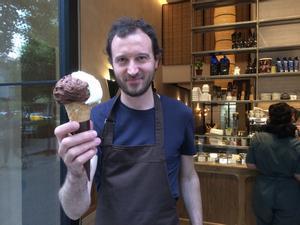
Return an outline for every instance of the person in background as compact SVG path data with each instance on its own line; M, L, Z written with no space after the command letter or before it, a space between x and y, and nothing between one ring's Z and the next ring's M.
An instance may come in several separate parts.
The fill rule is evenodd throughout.
M269 106L269 119L264 131L255 134L251 140L250 147L246 159L247 166L250 168L256 168L259 173L256 179L253 192L253 205L254 213L256 217L257 225L300 225L300 142L295 136L296 127L293 123L292 114L292 109L287 103L278 103Z
M299 112L296 108L292 107L292 120L297 129L296 130L296 137L300 138L300 110Z
M75 122L69 122L59 126L54 130L59 143L58 153L65 163L68 170L65 181L59 192L59 199L66 214L73 219L79 219L90 206L91 183L85 174L83 164L91 158L91 178L94 178L98 193L96 216L96 225L178 225L179 221L176 211L176 200L182 195L192 225L202 225L202 207L199 180L194 168L193 156L196 152L194 145L194 128L192 111L181 102L156 93L150 88L160 61L161 53L155 32L152 27L143 20L136 20L129 18L121 18L114 23L108 35L106 50L120 89L120 94L94 108L91 115L94 130L73 135L69 134L78 129L79 124Z

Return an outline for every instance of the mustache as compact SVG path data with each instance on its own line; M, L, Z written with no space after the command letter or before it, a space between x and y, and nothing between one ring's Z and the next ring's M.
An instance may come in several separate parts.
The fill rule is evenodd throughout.
M140 73L133 75L126 74L126 76L124 78L125 81L127 81L139 79L144 79L144 74Z

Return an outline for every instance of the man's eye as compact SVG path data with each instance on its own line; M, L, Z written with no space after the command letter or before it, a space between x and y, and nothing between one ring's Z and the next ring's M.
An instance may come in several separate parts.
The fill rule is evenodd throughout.
M149 58L146 56L140 56L136 59L140 62L143 62L147 60Z
M127 61L126 58L124 58L120 57L122 58L117 58L116 62L119 63L125 63Z

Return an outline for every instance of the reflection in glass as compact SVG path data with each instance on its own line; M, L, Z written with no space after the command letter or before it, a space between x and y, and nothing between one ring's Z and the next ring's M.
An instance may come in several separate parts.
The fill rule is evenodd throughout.
M57 194L60 184L60 164L56 154L56 140L53 133L54 128L59 122L59 116L58 109L52 98L52 87L59 75L58 66L58 0L38 1L28 1L17 0L1 2L0 11L1 18L0 29L0 126L0 216L1 225L60 225L60 209ZM31 85L34 80L35 84Z
M38 86L33 88L23 87L22 90L22 173L22 196L23 224L58 224L58 217L52 217L55 215L59 215L59 206L57 196L57 191L59 187L59 161L56 155L56 139L54 135L54 129L57 124L57 110L56 105L50 94L48 95L45 94L36 96L31 93L52 93L53 86ZM38 216L32 217L32 212L35 212ZM47 222L44 222L45 218L47 218ZM31 100L30 102L29 96L31 96Z

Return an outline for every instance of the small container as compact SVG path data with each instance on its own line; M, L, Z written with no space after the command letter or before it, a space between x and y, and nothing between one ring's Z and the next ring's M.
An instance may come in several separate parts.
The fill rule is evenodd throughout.
M222 164L227 164L228 162L227 155L225 154L220 154L219 159L219 163Z
M297 100L297 95L290 95L290 100Z
M283 64L280 58L278 57L276 60L276 71L279 72L284 72L283 68Z
M261 93L261 100L267 100L265 101L271 100L272 94L270 93Z
M290 56L288 59L288 72L294 72L294 61Z
M271 69L271 73L276 73L277 71L277 70L276 66L272 66Z
M202 152L201 151L198 155L197 160L199 162L206 162L207 161L207 157L208 157L206 153Z
M216 153L209 153L208 160L206 161L211 162L217 162L218 160L218 154Z
M199 101L200 100L200 96L202 92L201 91L200 87L193 87L192 92L192 101Z
M248 139L246 137L242 137L244 138L241 138L241 146L248 146Z
M239 153L240 161L241 164L245 164L246 155L248 154L245 153Z
M295 57L294 60L294 72L298 72L299 70L299 61L298 57Z
M282 63L283 67L283 72L289 72L288 67L288 61L286 57L283 57Z
M273 92L272 95L272 100L280 100L281 93Z
M263 58L259 59L259 73L271 73L272 62L272 58Z

